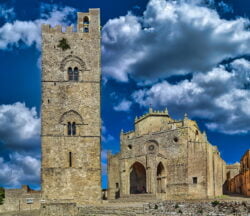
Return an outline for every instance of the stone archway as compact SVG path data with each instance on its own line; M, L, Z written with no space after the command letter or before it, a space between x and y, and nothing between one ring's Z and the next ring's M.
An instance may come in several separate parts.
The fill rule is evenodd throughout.
M166 185L165 181L166 177L166 172L164 167L162 163L163 162L160 162L157 167L157 193L165 193L166 191L165 189Z
M131 166L130 171L130 194L137 194L146 193L146 170L142 164L138 162L136 162Z

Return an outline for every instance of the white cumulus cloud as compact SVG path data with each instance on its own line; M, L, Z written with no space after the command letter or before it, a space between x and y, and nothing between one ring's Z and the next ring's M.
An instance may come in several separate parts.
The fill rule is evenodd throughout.
M40 131L40 119L38 116L35 108L30 109L26 107L24 103L17 102L17 103L10 105L0 105L0 140L6 147L14 149L18 149L27 150L37 148L39 147Z
M227 66L232 70L227 70L225 66L219 66L206 73L202 73L194 74L192 80L184 80L176 84L171 84L167 81L163 81L155 84L151 87L142 89L135 92L133 95L134 100L142 106L148 107L151 104L158 108L163 108L168 107L173 115L178 116L182 115L186 112L192 117L206 119L208 128L214 130L229 134L246 133L250 131L250 112L249 108L250 104L250 97L249 84L250 62L244 59L238 59Z
M150 0L143 16L139 17L130 13L115 19L109 20L103 28L102 44L103 60L103 72L106 77L125 82L128 81L128 77L145 80L155 80L178 74L184 74L196 72L206 72L210 70L225 59L237 57L239 55L249 54L250 39L249 20L245 18L238 18L234 20L228 20L222 19L214 9L209 8L200 1L178 1Z
M28 46L35 44L38 49L40 49L41 39L41 24L50 24L51 26L60 25L64 26L69 24L67 17L73 13L75 13L75 9L68 7L60 8L56 6L50 9L53 10L46 14L41 14L42 18L31 21L24 21L16 20L12 22L8 22L3 25L0 29L0 49L6 49L11 47L16 46L21 42Z
M12 153L14 154L10 154L10 160L6 161L4 161L4 159L0 157L0 184L6 187L19 187L23 184L40 184L40 168L41 164L39 159L31 156L23 155L22 155L18 153Z
M4 157L0 157L0 185L7 187L18 187L23 184L27 184L40 185L40 118L39 118L35 108L29 108L23 103L18 102L13 104L7 105L0 105L0 140L1 150L3 153Z

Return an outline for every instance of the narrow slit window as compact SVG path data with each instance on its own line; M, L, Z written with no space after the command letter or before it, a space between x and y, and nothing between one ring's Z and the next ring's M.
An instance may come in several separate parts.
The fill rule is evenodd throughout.
M69 167L72 167L72 152L69 152Z
M70 129L72 129L70 121L69 123L68 121L67 130L69 137L72 133L72 130Z
M73 79L74 81L78 81L79 79L79 71L77 67L74 68L73 76L74 78Z
M197 184L198 182L198 178L197 177L193 177L193 184Z
M72 135L76 135L76 123L74 121L72 124Z
M68 70L68 78L70 81L74 80L74 76L73 71L71 67L69 67Z

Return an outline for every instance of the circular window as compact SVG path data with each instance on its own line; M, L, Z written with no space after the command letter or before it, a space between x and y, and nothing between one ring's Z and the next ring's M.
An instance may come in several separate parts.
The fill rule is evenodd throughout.
M132 149L132 145L128 145L128 149L132 150L130 149Z
M174 142L178 142L178 138L176 137L174 137Z
M148 149L149 151L153 151L155 148L155 146L153 145L149 145Z

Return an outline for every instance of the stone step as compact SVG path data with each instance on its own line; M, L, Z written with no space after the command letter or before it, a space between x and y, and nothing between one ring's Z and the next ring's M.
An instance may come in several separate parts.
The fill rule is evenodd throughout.
M86 207L79 209L79 213L78 211L79 216L84 216L103 215L114 216L112 215L127 216L131 216L144 215L144 212L143 207L127 207L119 206L113 207L115 206L110 207L106 206L99 207L95 206L90 206L92 207Z
M151 194L132 194L130 195L122 196L121 198L114 200L109 200L110 203L114 203L135 202L147 203L152 202L160 201L160 199L158 199L155 195Z

